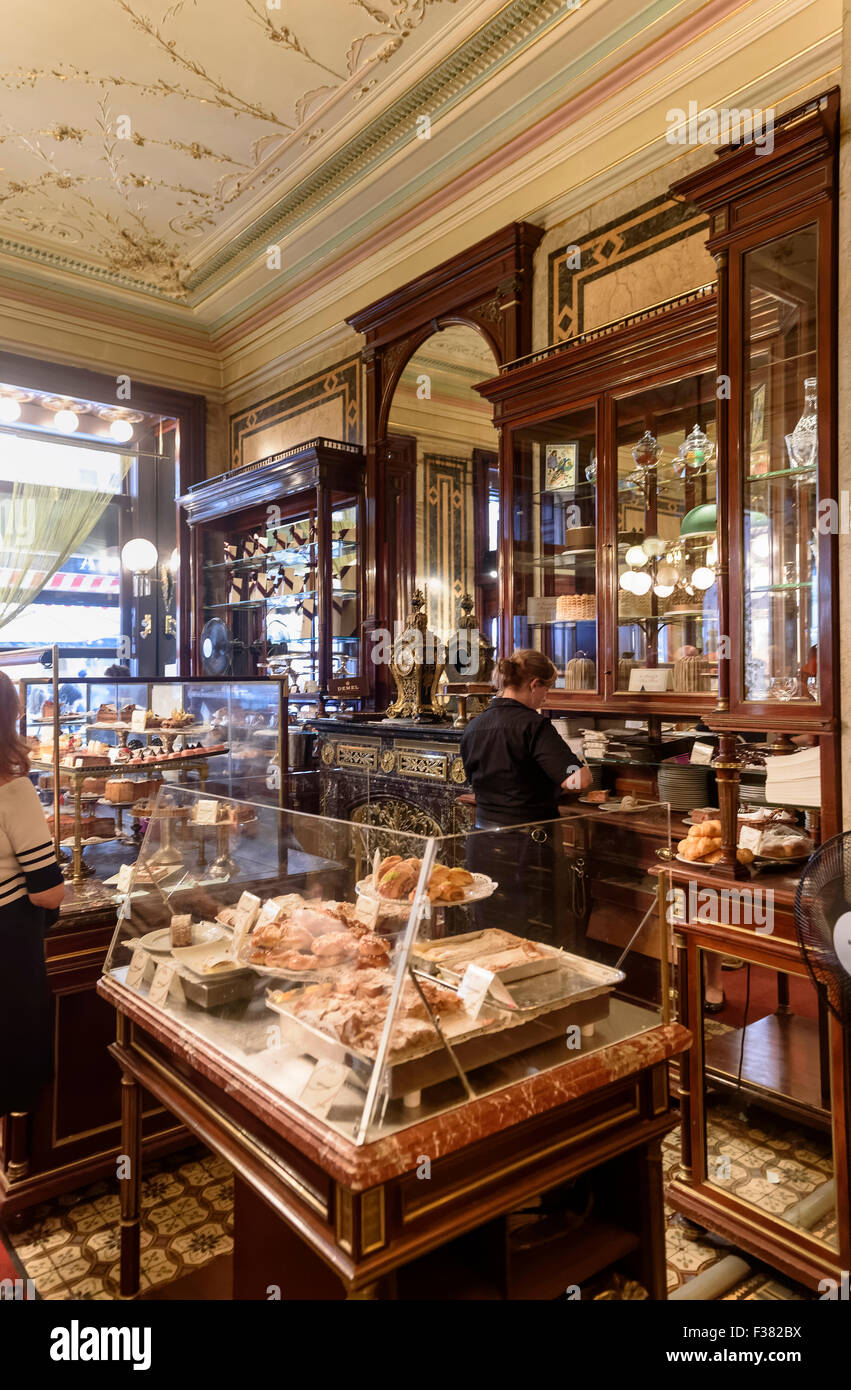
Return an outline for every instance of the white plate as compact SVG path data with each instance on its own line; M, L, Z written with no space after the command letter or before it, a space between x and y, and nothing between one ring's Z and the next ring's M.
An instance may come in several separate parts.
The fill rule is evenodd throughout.
M710 870L717 868L719 864L709 864L701 860L691 860L687 859L679 853L675 853L674 857L682 863L687 865L691 868L700 868Z
M182 966L186 966L202 978L212 978L240 972L245 968L227 956L227 941L219 940L211 943L172 949L172 955ZM208 966L217 961L226 961L226 967L210 971Z
M490 897L498 887L498 883L483 873L473 873L473 883L463 889L464 898L454 901L433 900L431 906L436 907L462 907ZM356 884L356 893L370 901L380 901L383 910L392 915L402 912L407 916L412 904L407 900L396 900L380 897L370 877L362 880Z
M225 927L219 923L204 922L192 924L193 947L187 948L177 948L185 950L201 946L208 946L229 936ZM170 927L151 932L139 939L137 944L150 952L167 955L172 953Z

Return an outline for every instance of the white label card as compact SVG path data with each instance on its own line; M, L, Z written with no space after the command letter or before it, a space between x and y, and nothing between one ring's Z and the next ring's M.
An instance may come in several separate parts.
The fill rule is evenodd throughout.
M214 825L217 823L218 805L218 801L208 800L199 800L196 806L195 813L195 819L196 823L204 825Z
M381 903L379 899L359 896L356 908L356 917L373 929L377 923L381 909Z
M761 844L763 836L763 832L757 827L753 826L743 826L740 831L738 844L740 848L751 850L754 854L758 854Z
M125 978L125 983L129 988L138 989L143 980L149 957L144 949L138 946L134 948L132 959Z
M481 967L471 963L467 967L458 988L458 994L464 1003L467 1012L471 1018L476 1019L490 987L494 979L493 973Z
M117 888L118 892L123 894L129 892L133 873L133 866L125 864L120 866L117 877Z
M148 996L148 1001L158 1007L163 1007L171 990L180 998L183 994L182 987L174 963L163 962L157 966Z
M659 692L668 690L672 683L672 672L670 668L639 668L630 670L629 692Z
M238 960L243 947L251 929L251 920L247 913L236 911L232 938L229 949L229 953L233 959Z
M531 623L548 623L556 620L557 612L557 601L556 596L544 596L531 596L527 598L527 621Z
M243 913L248 921L249 927L253 926L261 907L261 901L259 897L245 890L239 898L237 905L237 910L241 913Z
M347 1080L348 1069L341 1064L327 1059L320 1059L315 1065L312 1072L299 1097L299 1103L320 1119L326 1117Z
M146 718L147 710L139 708L134 708L131 715L130 724L131 730L135 732L144 732L146 728Z
M713 744L699 742L695 742L692 747L690 762L693 764L709 765L715 752L715 748Z

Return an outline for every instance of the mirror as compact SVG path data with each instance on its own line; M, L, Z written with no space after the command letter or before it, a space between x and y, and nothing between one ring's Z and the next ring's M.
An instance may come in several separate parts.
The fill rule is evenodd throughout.
M458 625L460 601L466 592L472 596L480 630L498 647L498 584L499 504L498 437L492 423L492 407L473 389L475 384L495 375L498 363L484 337L471 326L452 325L431 335L408 361L396 387L389 414L388 433L392 461L409 472L409 485L415 493L415 538L404 536L398 550L406 581L399 603L403 619L413 590L423 588L430 628L445 642Z
M706 1090L705 1164L707 1180L732 1196L801 1229L830 1248L838 1249L836 1190L830 1123L831 1081L826 1032L827 1018L809 978L782 974L766 966L752 964L723 977L726 1006L719 1018L702 1018ZM714 952L702 951L704 978L721 979L721 958Z

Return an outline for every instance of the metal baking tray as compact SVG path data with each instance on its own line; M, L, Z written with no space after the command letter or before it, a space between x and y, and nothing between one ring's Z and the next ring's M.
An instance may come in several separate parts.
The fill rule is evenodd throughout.
M438 979L445 979L454 984L462 977L463 971L434 961L427 953L431 948L460 946L485 940L492 927L448 937L442 937L413 943L411 960L414 965L426 969ZM536 941L536 946L545 953L544 957L530 960L497 972L498 979L506 984L527 977L549 972L557 968L559 952ZM464 963L464 969L474 958Z

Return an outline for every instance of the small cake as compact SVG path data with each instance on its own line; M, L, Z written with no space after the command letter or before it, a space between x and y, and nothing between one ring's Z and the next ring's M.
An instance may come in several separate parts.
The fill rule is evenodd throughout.
M96 722L101 723L113 723L117 721L118 717L118 712L115 705L110 703L100 704L97 713Z
M157 729L161 728L163 724L163 720L161 716L156 715L150 708L146 713L145 722L146 729Z
M54 716L55 708L55 704L52 699L48 699L43 704L41 714L42 719L52 719Z
M172 915L170 923L171 945L178 948L192 946L192 918L191 914Z
M86 777L82 783L82 794L104 796L106 788L106 778Z
M593 621L596 616L596 598L594 594L562 594L556 598L556 616L557 620L578 621Z
M136 798L138 785L128 778L111 778L106 781L104 792L105 799L114 804L131 804Z
M130 723L131 720L136 707L134 703L129 703L121 707L119 718L121 723Z

